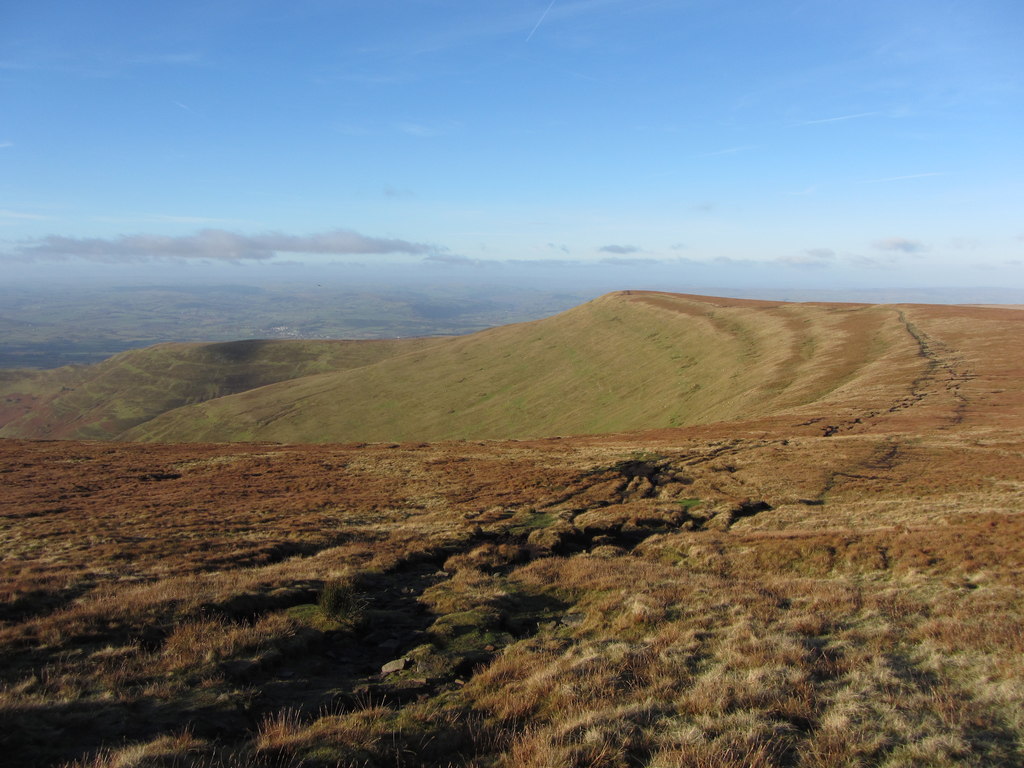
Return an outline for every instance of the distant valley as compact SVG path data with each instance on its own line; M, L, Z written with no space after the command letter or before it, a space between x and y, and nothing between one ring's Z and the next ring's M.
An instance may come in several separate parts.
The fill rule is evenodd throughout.
M93 286L0 287L0 369L25 368L53 368L70 364L97 363L119 352L165 342L228 341L243 339L384 339L463 334L498 325L542 317L563 311L597 294L581 292L551 292L498 285L466 287L430 285L405 286L368 283L343 286L326 283L264 285L224 284Z

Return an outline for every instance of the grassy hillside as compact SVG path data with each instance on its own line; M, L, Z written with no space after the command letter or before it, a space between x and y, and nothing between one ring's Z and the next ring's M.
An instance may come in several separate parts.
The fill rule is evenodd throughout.
M520 438L545 435L597 433L686 425L769 413L815 401L852 382L875 378L882 391L896 369L912 380L920 365L915 344L892 308L866 306L779 304L653 294L621 293L606 296L549 319L489 330L361 367L304 378L182 408L142 424L126 433L125 438L162 441L265 440L298 442Z
M970 356L992 353L1006 366L1002 348L1018 339L1024 313L987 308L761 302L645 292L619 292L543 320L504 326L462 337L362 342L237 342L221 344L171 344L120 354L96 366L1 375L0 437L51 437L180 442L260 441L319 442L526 438L670 428L735 420L810 425L823 432L860 431L897 420L910 404L925 399L935 418L959 418L964 387L973 387Z
M244 341L204 344L172 343L124 352L94 366L71 366L49 371L0 371L0 437L24 437L112 439L135 425L174 408L241 392L252 388L327 371L334 371L376 363L386 357L432 346L440 340L423 339L384 341Z

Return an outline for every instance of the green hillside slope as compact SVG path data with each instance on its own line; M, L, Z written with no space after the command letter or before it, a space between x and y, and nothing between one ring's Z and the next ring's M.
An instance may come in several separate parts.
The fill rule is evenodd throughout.
M771 303L624 291L608 295L554 317L449 339L368 365L295 379L179 408L135 426L121 436L126 439L175 442L264 440L298 442L520 438L546 435L599 433L696 424L777 413L814 402L821 406L842 391L844 404L863 397L880 401L905 388L922 365L915 343L893 307Z
M390 356L428 348L444 341L438 338L383 341L242 341L222 343L170 343L122 353L92 366L73 366L47 371L0 371L0 437L23 437L113 439L134 425L179 407L242 392L249 389L327 371L336 371L376 363Z

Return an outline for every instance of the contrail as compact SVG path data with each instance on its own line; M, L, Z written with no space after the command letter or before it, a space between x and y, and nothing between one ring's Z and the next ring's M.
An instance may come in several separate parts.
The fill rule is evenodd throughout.
M540 18L535 25L526 39L526 43L530 41L534 34L541 25L553 6L556 0L552 0Z

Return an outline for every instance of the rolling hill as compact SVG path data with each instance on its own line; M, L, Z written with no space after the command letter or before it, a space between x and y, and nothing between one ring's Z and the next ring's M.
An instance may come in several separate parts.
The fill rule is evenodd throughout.
M765 302L641 292L619 292L543 320L501 327L462 337L372 342L243 342L209 345L166 345L124 353L96 366L8 376L0 391L7 403L0 436L90 438L174 442L244 441L317 442L527 438L554 435L593 434L780 417L823 421L822 429L858 419L892 418L899 404L932 384L942 390L930 402L953 397L964 383L966 359L958 344L1014 338L1023 317L1011 310L984 308Z
M432 346L440 340L430 339L374 341L276 341L255 340L213 343L168 343L122 353L91 366L69 366L47 371L0 371L0 437L16 436L42 438L115 439L128 429L175 408L306 375L368 365L390 356Z

